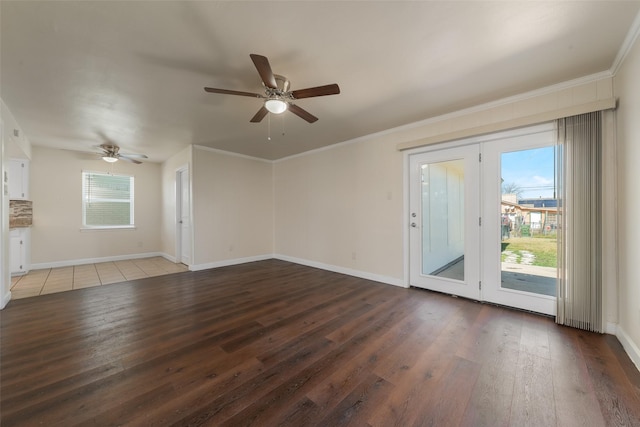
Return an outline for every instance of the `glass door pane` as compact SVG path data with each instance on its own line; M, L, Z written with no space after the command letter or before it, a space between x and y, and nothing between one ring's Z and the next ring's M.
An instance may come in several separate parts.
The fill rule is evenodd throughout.
M422 274L444 277L457 280L464 281L464 162L460 159L450 161L421 164L422 202Z
M544 147L501 153L502 194L500 203L501 219L501 287L514 290L556 297L557 257L557 206L555 178L556 174L555 146Z

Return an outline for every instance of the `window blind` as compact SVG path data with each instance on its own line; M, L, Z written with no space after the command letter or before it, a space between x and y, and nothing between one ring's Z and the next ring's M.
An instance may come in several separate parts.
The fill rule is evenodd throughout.
M562 166L559 178L561 201L561 206L559 211L560 225L558 240L559 267L558 272L558 310L556 319L557 323L596 332L603 332L602 301L602 186L602 123L601 112L594 112L558 120L558 141L561 145L560 151Z
M134 177L131 176L82 171L83 227L107 228L112 227L129 227L134 225Z

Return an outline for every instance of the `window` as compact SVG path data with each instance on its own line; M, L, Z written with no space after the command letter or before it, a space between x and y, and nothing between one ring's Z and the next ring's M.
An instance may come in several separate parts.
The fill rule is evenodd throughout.
M134 226L134 177L130 176L82 171L82 199L83 227L90 228L125 228Z

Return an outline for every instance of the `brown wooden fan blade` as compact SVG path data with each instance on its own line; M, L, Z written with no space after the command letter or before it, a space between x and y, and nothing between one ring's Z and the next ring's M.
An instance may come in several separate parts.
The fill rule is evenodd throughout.
M250 121L250 122L254 123L258 123L262 121L263 118L267 115L268 111L263 105L258 111Z
M300 117L310 123L312 123L318 120L318 118L314 116L305 110L298 106L294 104L289 104L288 109L290 111L294 114Z
M273 89L277 89L277 84L276 80L269 63L268 59L264 56L259 55L255 54L249 54L264 84L268 87Z
M322 96L340 94L340 87L336 84L327 85L305 89L295 90L291 92L294 98L298 99Z
M206 92L224 94L244 96L258 98L264 98L264 96L260 94L240 91L231 90L206 87L204 89Z
M139 161L128 157L127 156L119 155L117 158L121 160L137 164L141 164L142 162Z

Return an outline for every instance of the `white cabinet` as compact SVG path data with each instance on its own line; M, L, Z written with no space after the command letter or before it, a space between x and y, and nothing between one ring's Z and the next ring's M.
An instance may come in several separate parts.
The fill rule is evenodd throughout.
M30 235L31 231L29 227L17 227L11 229L9 235L10 246L9 250L10 270L12 275L18 275L27 273L30 268ZM8 187L10 200L29 200L29 161L21 159L10 159L8 163Z
M9 192L9 198L13 200L29 200L29 161L21 159L10 159L9 162L8 176Z
M10 263L10 270L12 275L26 274L30 268L30 247L29 249L30 241L30 228L16 228L10 230L10 249L9 253Z

